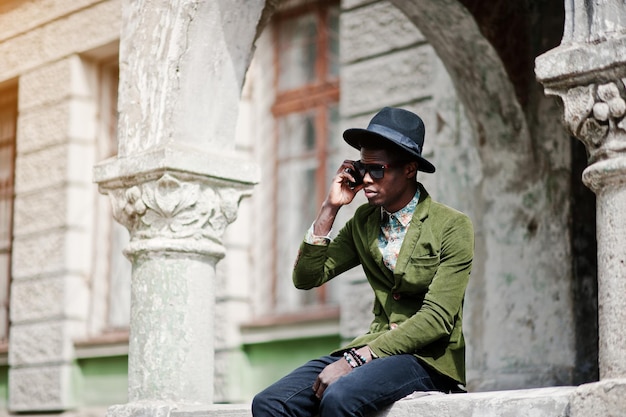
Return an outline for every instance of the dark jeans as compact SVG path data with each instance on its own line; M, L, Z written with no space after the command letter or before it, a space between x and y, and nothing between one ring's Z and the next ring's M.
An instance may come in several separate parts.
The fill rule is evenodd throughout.
M355 369L329 386L324 393L321 400L317 399L312 388L318 374L328 365L338 360L343 360L342 356L326 356L313 360L298 368L257 395L252 402L252 413L254 417L313 417L318 415L322 417L355 417L379 410L415 391L448 391L436 374L430 375L428 371L414 355L403 354L380 358Z

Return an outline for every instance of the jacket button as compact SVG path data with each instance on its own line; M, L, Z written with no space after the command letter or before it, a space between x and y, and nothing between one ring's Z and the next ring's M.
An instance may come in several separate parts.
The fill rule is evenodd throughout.
M401 299L402 297L402 295L398 293L393 293L392 295L393 299L397 301Z
M391 330L396 329L398 326L398 324L396 323L391 323L390 326Z

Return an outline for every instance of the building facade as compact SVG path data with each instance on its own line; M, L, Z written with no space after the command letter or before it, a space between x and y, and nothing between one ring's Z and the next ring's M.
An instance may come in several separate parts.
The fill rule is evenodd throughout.
M60 412L98 413L108 405L160 399L177 402L247 402L255 392L306 359L324 353L367 328L372 304L364 277L355 269L326 287L306 294L291 288L289 271L299 242L323 200L329 180L342 159L358 157L341 139L343 128L364 126L381 106L406 107L422 115L426 124L426 152L438 173L419 177L434 198L469 214L476 229L476 257L465 306L469 390L480 391L579 384L598 380L598 345L594 195L581 184L581 170L587 166L586 149L562 128L559 102L545 95L533 71L536 57L561 43L570 9L538 1L482 6L480 2L340 1L228 2L156 2L150 6L124 1L11 0L0 4L0 286L4 309L0 320L4 355L0 386L5 412Z

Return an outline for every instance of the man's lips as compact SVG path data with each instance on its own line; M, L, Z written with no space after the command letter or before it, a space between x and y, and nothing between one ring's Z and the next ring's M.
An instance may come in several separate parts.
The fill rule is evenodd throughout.
M364 189L364 193L367 198L373 197L373 196L377 194L377 192L371 189Z

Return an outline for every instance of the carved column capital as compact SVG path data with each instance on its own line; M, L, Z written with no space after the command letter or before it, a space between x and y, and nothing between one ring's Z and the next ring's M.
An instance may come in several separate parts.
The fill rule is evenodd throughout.
M222 242L222 237L226 227L236 219L238 206L241 199L251 192L248 188L216 179L165 171L158 176L146 177L135 177L134 183L120 182L105 183L100 185L101 192L109 196L115 219L129 230L131 239L128 247L125 251L127 256L134 257L146 252L182 252L188 254L209 255L218 259L224 256L225 251Z
M596 191L601 187L614 182L624 182L624 174L626 174L626 78L616 78L612 80L569 87L551 88L546 88L546 93L559 96L562 100L564 107L564 123L569 132L585 144L589 157L589 166L583 174L583 180L587 186Z
M547 94L555 94L561 97L564 105L564 122L570 133L582 141L586 146L589 153L589 164L593 163L620 155L626 151L626 108L625 79L615 79L608 82L594 83L563 89L546 89Z
M566 15L567 19L564 39L562 44L536 58L535 69L538 81L544 85L546 94L555 95L561 98L564 106L564 124L568 131L585 144L589 157L589 166L583 174L583 182L597 193L603 187L623 183L622 177L626 176L626 128L626 38L621 30L614 31L598 30L611 20L605 20L602 16L617 17L619 13L626 15L626 8L611 9L613 1L594 6L593 19L589 20L587 14L590 10L584 6L582 1L576 0ZM588 22L589 27L582 24Z

